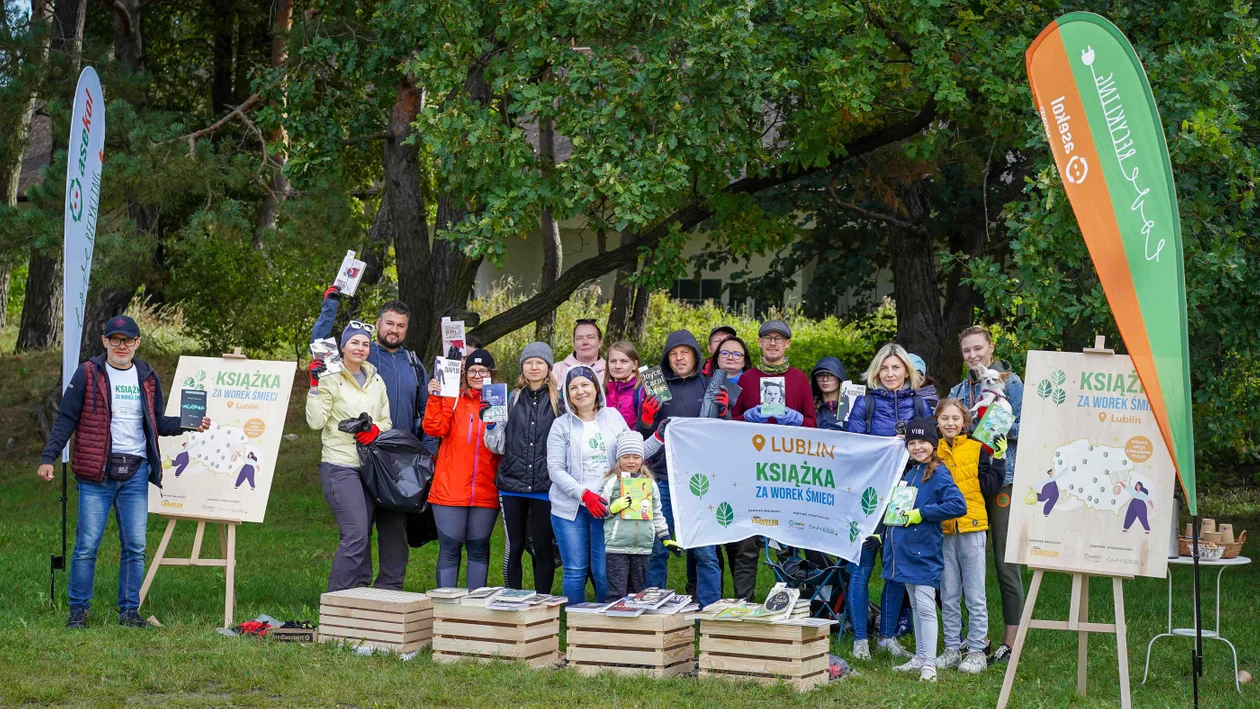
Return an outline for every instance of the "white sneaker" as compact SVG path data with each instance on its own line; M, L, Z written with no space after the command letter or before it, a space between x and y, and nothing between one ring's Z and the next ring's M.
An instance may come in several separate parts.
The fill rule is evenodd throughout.
M935 666L931 664L925 664L920 671L920 681L935 682L937 681L937 670Z
M962 655L959 649L947 648L941 655L936 658L936 666L941 669L951 669L958 667L962 659Z
M870 660L871 656L868 639L854 640L852 655L855 660Z
M977 674L983 671L987 668L987 661L983 653L976 651L970 651L958 666L959 671L972 674Z
M885 638L878 641L877 650L886 652L894 658L898 659L911 657L911 654L894 638Z
M894 667L894 671L903 672L918 672L927 666L927 661L917 655L912 657L908 662ZM934 667L932 672L935 672Z

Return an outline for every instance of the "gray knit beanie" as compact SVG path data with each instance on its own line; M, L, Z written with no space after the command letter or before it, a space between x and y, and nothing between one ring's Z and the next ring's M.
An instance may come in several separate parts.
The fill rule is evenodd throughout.
M531 342L524 347L521 353L518 364L522 368L524 361L530 358L538 358L544 360L549 367L554 367L554 361L553 353L549 345L543 342Z
M636 432L631 430L627 430L619 434L616 441L618 457L631 454L643 457L644 451L644 440L642 436Z

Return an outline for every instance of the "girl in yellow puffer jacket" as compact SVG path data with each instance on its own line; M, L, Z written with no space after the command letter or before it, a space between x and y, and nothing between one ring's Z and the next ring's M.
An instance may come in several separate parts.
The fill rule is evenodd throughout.
M935 661L938 669L956 668L967 673L979 673L988 666L984 651L987 644L988 620L985 594L987 517L984 499L1001 488L1005 473L1005 461L991 458L980 442L970 439L966 433L970 429L971 417L967 407L957 398L946 398L936 406L935 416L941 435L936 454L945 462L967 504L967 514L942 524L945 535L943 544L944 564L940 584L945 652ZM965 647L962 636L962 616L960 603L965 598L970 628Z

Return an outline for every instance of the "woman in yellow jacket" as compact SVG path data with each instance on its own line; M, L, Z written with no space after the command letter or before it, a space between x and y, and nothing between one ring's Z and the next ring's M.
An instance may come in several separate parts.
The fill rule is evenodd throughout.
M392 428L385 384L372 365L366 362L371 346L371 332L361 323L353 322L341 334L340 345L344 371L326 375L323 360L316 359L310 364L311 386L306 403L306 420L311 429L322 431L322 450L319 470L323 492L338 524L340 539L333 561L327 590L334 591L368 585L372 581L369 547L375 504L360 477L361 465L356 443L370 444L381 432ZM382 581L397 578L397 587L401 588L407 555L402 555L402 568L392 568L394 555L382 554L378 586L385 587ZM339 431L338 424L343 420L356 418L366 412L374 422L370 430L352 435ZM405 540L405 516L389 515L400 520L398 530L383 524L385 515L376 522L384 551L386 537Z
M967 504L967 512L963 516L943 523L944 538L943 545L944 564L940 584L945 651L935 662L938 669L958 668L962 672L979 673L987 667L986 652L988 625L985 591L987 514L984 497L1001 487L1005 473L1004 461L992 459L980 442L970 439L965 432L970 430L971 417L967 407L957 398L946 398L936 406L935 416L941 435L936 454L944 461ZM962 616L960 602L964 597L968 613L969 629L966 645L962 644Z

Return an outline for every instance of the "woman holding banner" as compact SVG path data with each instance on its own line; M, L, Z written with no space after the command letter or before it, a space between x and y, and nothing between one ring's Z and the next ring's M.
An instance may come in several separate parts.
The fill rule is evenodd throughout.
M865 373L867 393L855 400L845 429L850 432L881 436L902 436L905 424L912 419L931 415L931 409L919 392L923 385L922 376L912 365L909 353L900 344L888 343L878 351ZM874 535L864 542L859 564L851 568L850 581L846 602L855 637L853 655L855 659L871 659L868 639L869 600L869 583L881 545L882 523ZM907 658L911 655L894 638L901 611L905 590L901 583L889 580L884 585L881 603L879 648L897 658Z
M306 417L309 428L321 431L322 449L319 471L323 492L338 524L340 539L333 561L328 586L329 592L367 585L370 581L370 563L363 578L363 565L368 553L375 505L360 476L361 463L356 443L369 444L384 430L392 429L389 404L384 381L367 359L371 349L371 326L353 320L340 335L340 348L344 369L336 374L324 374L325 363L315 358L309 366L311 388L306 401ZM363 413L369 414L373 423L370 429L353 435L340 431L338 425L341 421L358 417ZM405 568L405 555L403 569L382 570L381 577L397 578L400 586ZM401 534L405 539L405 528L381 529L378 522L378 534ZM381 557L382 566L387 564L386 554Z
M970 409L983 394L977 375L984 368L1012 372L1005 386L1005 392L1014 414L1014 422L1006 435L1007 447L1005 454L1006 471L1002 486L995 494L985 496L986 509L994 556L995 569L999 584L1005 628L1003 642L991 655L989 663L1008 662L1018 629L1024 601L1020 566L1005 561L1012 486L1014 474L1022 404L1023 383L1007 362L994 359L994 344L988 330L981 326L972 326L962 331L959 336L962 357L970 371L969 376L950 390L949 396L960 400Z
M466 584L469 589L486 586L489 566L490 538L499 512L499 499L495 476L500 457L485 444L486 423L481 419L482 404L481 389L493 377L495 370L494 358L485 349L475 349L464 360L460 394L457 398L441 397L441 385L435 379L429 382L430 399L421 425L425 434L442 439L429 498L440 544L435 576L439 587L457 587L462 548L467 547L468 564Z

